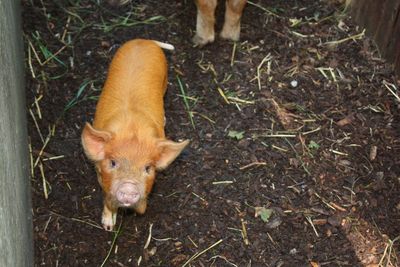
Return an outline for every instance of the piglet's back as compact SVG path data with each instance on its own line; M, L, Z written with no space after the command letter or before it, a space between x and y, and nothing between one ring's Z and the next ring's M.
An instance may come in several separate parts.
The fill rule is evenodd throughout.
M167 76L167 64L165 56L161 48L155 42L148 40L137 39L128 42L118 49L111 63L106 81L97 106L94 123L95 128L104 130L117 131L115 122L120 121L121 127L130 123L123 118L139 122L149 123L162 128L164 123L164 116L163 97L166 90Z

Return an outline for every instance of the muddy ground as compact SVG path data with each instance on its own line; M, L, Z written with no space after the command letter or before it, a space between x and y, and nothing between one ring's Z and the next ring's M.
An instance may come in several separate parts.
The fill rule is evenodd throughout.
M35 266L379 266L399 266L397 240L400 230L400 129L399 90L391 67L381 59L375 46L343 12L342 5L325 1L305 0L290 1L270 0L255 0L247 5L242 22L241 41L236 44L218 39L215 43L200 49L192 46L191 39L194 33L196 9L192 1L133 1L122 7L111 7L101 1L89 0L50 1L40 0L23 0L22 4L26 65L27 111L30 132L35 252ZM159 174L145 215L139 216L132 212L120 210L115 233L105 232L100 225L102 197L92 164L85 158L80 143L80 135L84 123L93 119L96 102L105 78L110 61L118 46L131 38L146 38L169 42L177 48L175 52L166 52L169 63L169 84L165 101L167 121L166 128L167 136L175 140L190 138L190 147L167 170ZM217 13L217 31L221 29L224 8L221 0Z

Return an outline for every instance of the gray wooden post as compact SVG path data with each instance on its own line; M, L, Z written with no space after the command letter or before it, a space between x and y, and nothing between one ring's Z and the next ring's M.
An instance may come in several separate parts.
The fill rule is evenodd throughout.
M0 0L0 266L8 267L33 266L32 215L30 193L30 183L28 159L27 130L26 110L25 103L24 64L20 9L20 1L12 0Z

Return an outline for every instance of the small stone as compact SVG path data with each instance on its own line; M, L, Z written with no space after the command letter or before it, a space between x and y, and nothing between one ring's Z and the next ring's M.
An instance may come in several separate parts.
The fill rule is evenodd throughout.
M238 146L242 148L247 148L249 146L250 142L250 141L246 139L242 139L238 142Z
M104 48L109 48L111 46L110 42L106 41L101 41L101 46Z
M326 232L327 237L328 237L332 236L332 232L331 229L328 229Z
M148 253L149 257L154 256L156 254L157 248L158 247L154 247L148 251Z

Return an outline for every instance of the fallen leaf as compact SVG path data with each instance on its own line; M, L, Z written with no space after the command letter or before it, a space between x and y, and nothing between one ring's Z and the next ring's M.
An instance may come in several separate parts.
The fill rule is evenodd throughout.
M338 125L342 127L351 123L352 123L352 122L354 119L353 115L350 115L338 121L337 124Z
M273 211L274 210L263 207L255 207L255 217L261 216L261 218L264 222L268 222L269 219L273 212Z
M301 117L288 111L286 108L282 107L278 104L278 102L273 99L269 99L270 101L273 105L275 109L275 112L281 123L285 129L292 129L296 128L296 119L301 119Z
M312 150L316 150L320 148L320 145L314 141L312 139L308 145L308 148Z
M264 222L268 222L273 212L273 210L271 209L266 209L264 208L261 212L261 218Z
M239 140L243 139L245 131L240 131L230 130L228 133L228 137L234 138L238 140Z
M266 223L265 225L268 229L272 229L278 227L282 222L281 215L280 217L279 210L278 212L275 208L255 207L255 217L261 216L259 217Z

